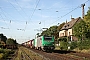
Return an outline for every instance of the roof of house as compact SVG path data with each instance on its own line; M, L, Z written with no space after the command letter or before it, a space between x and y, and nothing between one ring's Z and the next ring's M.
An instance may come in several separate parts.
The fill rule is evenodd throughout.
M72 28L77 22L81 21L81 17L79 17L75 19L73 18L72 17L70 22L66 22L65 25L60 29L62 30L66 30Z

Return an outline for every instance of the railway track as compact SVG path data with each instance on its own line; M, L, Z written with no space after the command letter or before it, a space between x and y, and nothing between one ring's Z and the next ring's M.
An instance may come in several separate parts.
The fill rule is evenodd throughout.
M57 52L49 53L36 50L32 49L29 50L32 50L45 58L47 59L45 60L89 60L90 58L90 54L81 53L75 52L67 52L63 51L59 52L61 51Z
M23 50L22 49L21 56L21 60L32 60L28 54Z
M77 52L68 52L67 53L63 51L64 53L62 53L62 51L61 52L52 52L52 53L47 53L47 52L39 51L40 50L30 49L30 48L20 47L19 52L20 53L20 59L19 60L89 60L89 57L90 55L87 54L85 57L85 54L83 55L83 53L77 53ZM82 55L83 55L83 56Z
M84 60L84 58L82 57L78 57L70 55L57 53L52 52L54 53L49 53L36 50L33 49L33 51L44 57L46 60ZM31 48L31 50L32 50L32 49Z
M16 59L13 60L43 60L43 58L38 55L35 53L34 53L28 49L24 47L19 47L18 56L17 55Z

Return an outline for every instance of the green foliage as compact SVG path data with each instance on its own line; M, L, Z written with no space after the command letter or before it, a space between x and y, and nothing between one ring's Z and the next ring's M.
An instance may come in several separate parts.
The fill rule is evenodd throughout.
M88 10L86 15L85 15L83 20L78 23L74 26L74 36L78 37L80 40L79 42L75 43L77 48L81 49L79 50L86 49L90 49L90 7L89 10ZM73 47L73 44L70 45ZM87 40L86 41L86 39L87 39Z
M68 50L68 42L60 41L60 49L63 50Z
M58 40L60 45L60 49L63 50L68 50L68 46L67 37L62 37L58 38Z
M70 49L71 50L75 49L76 47L77 49L77 41L76 41L69 43Z
M3 53L3 58L6 58L8 56L9 50L5 49L0 49L0 53Z
M69 44L71 50L76 49L74 48L79 48L79 50L88 49L90 49L90 39L86 40L80 41L76 41L72 42Z
M65 23L63 23L58 26L52 26L48 29L42 32L41 35L52 36L56 37L55 38L55 39L59 38L59 32L61 28L62 28Z
M90 7L89 10L88 9L86 16L85 14L84 20L81 21L74 26L74 35L80 39L80 40L84 40L86 38L90 38Z
M78 43L78 47L80 50L85 49L90 49L90 40L84 40L79 42Z
M10 50L6 49L0 49L0 53L9 53Z
M0 60L3 59L3 55L5 54L1 53L0 54Z
M89 10L88 10L86 15L85 15L84 19L88 24L90 21L90 8L89 6Z
M13 45L17 44L16 40L15 40L11 38L9 38L6 42L7 45Z
M55 36L56 39L58 36L57 27L59 26L51 26L50 28L42 32L41 35L50 36Z
M89 6L89 10L88 10L86 15L85 15L84 20L86 23L87 27L86 31L87 29L86 37L89 38L90 38L90 8Z
M87 29L87 25L86 25L85 21L82 20L74 26L74 36L78 37L80 40L84 40L82 39L86 38Z
M1 41L2 41L6 43L7 37L2 34L0 34Z
M2 60L3 57L4 59L12 52L14 52L12 50L4 49L0 49L0 53L3 53L1 54L0 55Z
M62 41L67 42L67 37L61 37L57 39L59 40L57 41Z

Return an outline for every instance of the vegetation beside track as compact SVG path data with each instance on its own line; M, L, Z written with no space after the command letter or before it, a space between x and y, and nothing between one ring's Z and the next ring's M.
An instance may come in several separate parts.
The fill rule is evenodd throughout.
M13 60L20 60L21 59L21 55L23 52L24 51L31 59L32 60L42 60L44 59L37 54L27 48L23 47L19 47L18 53L16 58Z
M7 59L8 57L11 58L13 57L10 57L10 54L14 54L15 52L15 50L7 49L0 49L0 60L3 59Z

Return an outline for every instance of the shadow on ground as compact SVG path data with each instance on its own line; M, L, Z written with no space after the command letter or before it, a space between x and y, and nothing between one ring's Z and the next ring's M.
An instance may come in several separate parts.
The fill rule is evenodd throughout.
M55 50L52 52L57 53L63 54L72 53L77 53L75 51L71 51L61 50Z

